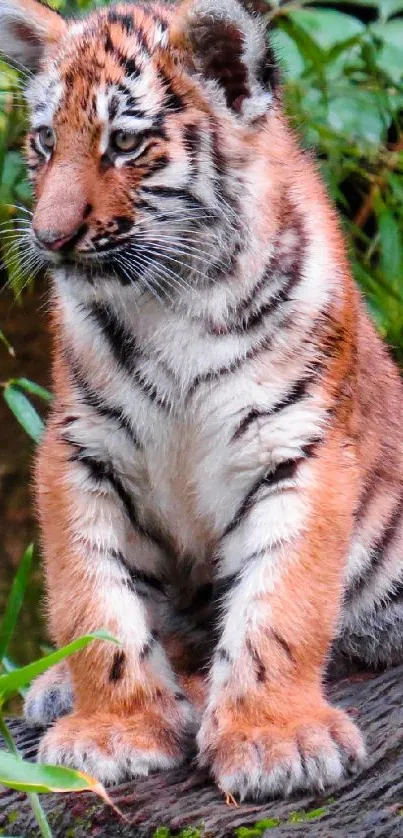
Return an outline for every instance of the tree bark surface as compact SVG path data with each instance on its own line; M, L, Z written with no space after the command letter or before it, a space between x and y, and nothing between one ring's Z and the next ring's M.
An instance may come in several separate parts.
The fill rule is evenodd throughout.
M43 795L41 799L49 818L54 836L65 838L83 838L88 835L100 838L152 838L158 827L168 826L174 835L187 826L199 827L204 838L236 838L240 827L252 827L264 818L272 821L266 829L252 832L252 836L262 835L266 838L291 838L298 835L319 838L403 838L403 706L402 696L403 670L402 666L376 676L357 674L330 686L329 693L334 703L345 708L357 721L366 736L368 748L368 762L361 775L347 779L341 787L332 789L322 796L302 795L285 801L277 800L260 805L245 804L237 808L227 805L205 772L201 771L191 762L179 770L120 785L111 791L111 797L129 820L121 821L114 812L90 795ZM0 835L24 838L37 838L39 833L24 794L0 789ZM11 720L10 726L22 753L29 759L34 759L40 732L27 729L21 720Z

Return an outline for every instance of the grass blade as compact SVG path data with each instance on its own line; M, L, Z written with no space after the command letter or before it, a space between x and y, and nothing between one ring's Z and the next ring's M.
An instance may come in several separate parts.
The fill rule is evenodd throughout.
M34 546L32 544L27 547L22 557L9 594L3 619L0 626L0 660L2 660L6 652L14 631L18 618L28 584L34 552Z
M101 630L79 638L66 646L34 662L15 671L0 676L0 706L14 693L51 667L78 651L82 650L94 640L104 640L119 644L118 640L105 631Z

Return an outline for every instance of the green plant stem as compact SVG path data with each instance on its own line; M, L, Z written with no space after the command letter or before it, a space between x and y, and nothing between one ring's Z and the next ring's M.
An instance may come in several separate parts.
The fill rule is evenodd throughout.
M28 798L32 809L39 827L41 834L44 838L52 838L52 834L47 820L46 815L42 807L37 794L32 793L28 793Z
M16 756L20 756L15 742L4 720L2 713L0 713L0 732L4 739L11 753L12 753Z
M28 793L27 796L34 814L42 836L42 838L52 838L52 834L44 811L42 807L37 794L33 793ZM4 739L11 753L20 758L19 752L13 737L4 720L2 713L0 713L0 732Z

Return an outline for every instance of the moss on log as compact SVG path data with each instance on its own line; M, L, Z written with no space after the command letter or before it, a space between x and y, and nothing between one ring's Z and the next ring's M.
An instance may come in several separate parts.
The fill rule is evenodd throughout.
M318 838L403 838L403 666L375 676L358 674L331 686L329 692L335 703L346 708L358 722L366 735L369 753L367 768L357 777L347 779L343 785L321 797L302 796L284 801L272 801L260 806L248 804L236 808L228 807L206 774L191 763L176 771L126 783L114 789L111 796L128 818L128 822L120 821L114 813L90 795L49 795L41 797L55 836L62 838L138 838L153 838L158 828L167 827L156 834L160 838L177 835L188 826L199 828L203 838L289 838L297 835ZM21 794L2 789L0 793L0 835L36 838L39 834L25 796ZM39 733L26 728L19 719L9 722L21 750L28 759L34 759ZM189 838L198 834L190 832Z

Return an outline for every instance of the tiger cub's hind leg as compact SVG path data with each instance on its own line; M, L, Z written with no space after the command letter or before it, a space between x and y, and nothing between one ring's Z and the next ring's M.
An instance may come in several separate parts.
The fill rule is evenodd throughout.
M362 619L353 623L348 623L341 631L335 643L335 655L341 654L348 661L357 663L357 668L368 667L373 670L383 669L403 663L403 597L401 592L399 597L394 597L388 602L374 608L372 612L362 616Z
M73 689L69 670L66 662L62 662L41 675L35 680L26 697L24 704L24 714L27 724L34 727L47 727L58 719L72 712L74 700Z

